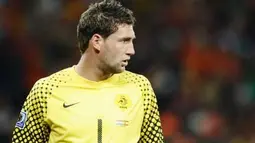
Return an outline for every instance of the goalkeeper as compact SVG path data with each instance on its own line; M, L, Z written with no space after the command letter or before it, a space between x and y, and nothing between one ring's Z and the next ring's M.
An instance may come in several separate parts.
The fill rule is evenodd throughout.
M133 28L135 21L132 11L122 6L119 2L112 0L104 0L104 1L92 4L81 16L77 28L78 47L81 53L81 58L77 64L62 70L47 77L38 80L34 85L26 99L22 107L19 118L14 128L12 139L12 143L163 143L163 138L160 119L156 97L148 79L142 75L136 74L129 71L125 70L130 59L135 53L133 42L136 37Z

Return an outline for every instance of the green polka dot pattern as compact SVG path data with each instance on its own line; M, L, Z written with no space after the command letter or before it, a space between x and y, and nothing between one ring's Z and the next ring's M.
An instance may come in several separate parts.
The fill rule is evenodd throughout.
M47 91L47 87L44 82L44 80L41 80L36 83L30 92L24 104L23 103L22 112L27 114L23 121L24 127L22 128L16 125L16 126L13 133L12 143L44 143L48 141L48 138L50 130L46 123L43 122L44 119L46 115L47 105L46 107L47 101L47 95L52 93Z
M163 143L163 137L161 125L160 117L158 109L157 100L151 85L148 79L145 77L141 75L137 76L137 74L134 74L130 72L126 75L126 79L131 79L129 82L136 84L140 89L143 95L144 101L144 117L141 132L140 137L140 141L139 139L138 143Z
M50 133L50 128L46 122L45 121L47 114L47 99L52 95L52 91L57 88L58 88L60 84L65 84L66 82L63 77L69 77L69 76L66 70L64 70L45 78L43 78L37 81L31 90L24 103L22 108L21 113L23 113L21 117L16 124L15 129L14 128L12 139L12 143L44 143L48 142ZM19 122L23 124L18 124ZM19 121L20 119L23 121Z

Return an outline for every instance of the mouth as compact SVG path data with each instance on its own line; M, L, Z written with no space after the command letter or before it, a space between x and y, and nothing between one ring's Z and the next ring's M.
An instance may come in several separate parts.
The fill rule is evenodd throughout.
M122 62L122 66L127 66L128 64L128 60L123 60Z

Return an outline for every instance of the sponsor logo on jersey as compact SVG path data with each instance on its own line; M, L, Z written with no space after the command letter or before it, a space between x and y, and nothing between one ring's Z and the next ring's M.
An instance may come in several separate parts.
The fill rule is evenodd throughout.
M25 125L27 118L27 113L23 111L21 111L17 122L15 126L16 127L21 128L19 129L23 129L25 126Z
M122 111L123 109L123 111L128 109L131 105L132 104L130 99L129 96L125 95L124 95L120 94L122 95L117 95L115 99L115 103Z
M76 102L76 103L69 104L63 103L63 107L66 108L70 107L79 103L80 102Z

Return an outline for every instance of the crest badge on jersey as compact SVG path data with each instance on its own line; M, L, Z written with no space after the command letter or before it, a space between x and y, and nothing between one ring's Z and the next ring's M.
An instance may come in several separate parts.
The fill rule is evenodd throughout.
M123 111L127 110L132 104L130 99L128 95L127 95L120 94L116 96L115 99L115 104Z
M19 129L23 129L25 126L25 125L27 118L27 113L23 111L21 111L17 122L15 126L16 127L21 128Z

